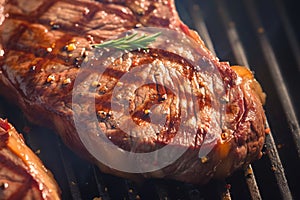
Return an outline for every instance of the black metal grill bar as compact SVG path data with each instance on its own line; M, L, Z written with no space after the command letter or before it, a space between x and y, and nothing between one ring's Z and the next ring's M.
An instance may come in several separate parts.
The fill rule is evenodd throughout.
M227 34L235 56L238 62L245 66L249 67L248 61L245 54L244 49L238 35L233 22L231 21L228 13L224 4L222 0L217 0L218 10L219 11L224 24L226 26ZM193 20L196 28L199 33L206 44L209 44L208 48L215 54L214 49L213 43L209 35L205 24L204 19L201 14L199 6L194 4L195 5L188 7L191 11ZM257 200L261 199L261 197L257 184L254 173L250 174L252 175L247 176L246 180L252 199L257 199ZM227 199L231 199L230 193L228 189L221 195L222 199L226 198ZM249 165L245 172L246 173L249 169L253 172L251 164ZM203 32L204 32L205 37L202 36Z
M279 66L272 48L268 39L264 33L260 31L258 34L259 41L270 70L271 75L275 81L274 82L278 91L280 99L286 113L285 113L290 123L291 128L296 145L297 146L298 156L300 156L300 132L298 121L288 92L280 70ZM268 155L270 159L272 165L275 166L275 176L279 185L279 188L283 199L292 199L292 195L286 178L283 166L282 166L272 133L270 133L266 138L267 147L268 151ZM248 13L254 26L256 30L263 30L262 24L259 18L253 1L244 0Z
M285 174L284 169L280 160L279 156L272 133L270 133L270 134L266 136L266 141L267 149L268 149L267 153L272 165L273 169L278 185L280 192L282 196L282 199L287 200L289 200L293 199Z
M192 2L188 4L192 20L197 31L205 43L208 49L215 55L216 55L212 41L206 25L200 8L199 5L192 1Z
M218 187L219 194L222 200L230 200L232 199L231 196L229 188L225 186L227 185L225 181L222 182L219 182Z
M225 26L228 38L233 52L237 62L238 63L249 68L249 65L244 48L240 39L238 33L236 29L235 24L230 17L230 14L228 13L228 9L225 3L224 4L224 0L216 0L217 4L217 9L220 14L220 16L224 26Z
M190 184L185 184L184 188L186 192L187 197L191 200L197 200L201 198L201 192L194 186Z
M217 8L227 32L227 35L235 57L238 63L249 67L248 60L245 53L244 49L240 40L234 23L231 19L223 0L216 0ZM273 166L276 166L276 170L274 170L278 185L281 191L282 197L285 199L291 199L292 197L282 165L281 161L279 157L273 137L271 132L271 134L267 136L266 140L269 151L268 150L268 155L270 159ZM261 197L257 184L254 173L249 176L247 176L246 180L252 199L261 199ZM196 26L197 29L205 27L205 22L201 19L200 15L192 14L193 18L195 22L201 23L201 26ZM206 41L211 39L209 36L203 37L207 44L211 44L211 47L213 50L212 41ZM277 68L280 69L273 55L273 62L272 64L276 63ZM250 170L253 172L251 164L245 171ZM293 106L291 104L289 109L286 110L292 110L294 112ZM253 18L252 16L252 21L258 21L258 18ZM296 116L292 116L293 120L297 122ZM262 27L260 22L257 30ZM270 54L266 49L264 54ZM249 13L254 13L252 9ZM201 34L200 30L197 31ZM200 9L197 9L199 13ZM283 80L280 82L283 83ZM297 141L297 134L296 139Z
M217 2L219 12L224 25L226 29L229 40L236 58L237 62L249 68L248 60L245 53L244 47L243 47L237 32L236 28L229 15L227 7L223 0L216 0ZM268 144L268 149L272 149L268 155L270 158L272 165L277 165L280 170L276 172L275 176L276 176L279 186L283 192L283 196L287 198L291 196L291 193L289 188L287 182L282 165L280 158L276 149L276 145L273 139L272 132L270 134L266 140L267 146ZM252 173L246 176L246 180L252 199L261 199L261 197L253 171L251 164L245 171L246 175L249 169Z
M217 0L218 10L225 26L226 28L227 34L235 56L237 60L237 62L249 68L249 66L244 49L240 40L234 24L230 18L229 13L228 13L225 5L222 0ZM214 52L214 48L213 43L209 35L205 37L202 37L200 29L205 27L206 33L207 29L205 25L204 19L201 14L197 14L193 13L196 12L200 13L200 9L198 7L195 11L195 9L191 10L193 14L192 17L195 23L197 24L201 24L201 26L195 26L197 30L201 36L204 40L206 44L211 44L209 48ZM257 184L254 173L252 173L253 174L247 176L246 180L250 194L252 198L257 200L261 199L261 197ZM230 199L231 198L230 194L227 190L226 193L223 194L226 199ZM250 168L252 172L253 172L252 167L250 164L245 171L246 174ZM189 7L192 8L193 6Z
M58 150L59 148L60 159L62 162L67 179L72 197L73 200L80 200L82 199L79 187L78 188L76 177L73 168L67 158L69 157L65 154L65 152L62 148L62 144L60 140L57 138L56 137L57 142L56 142Z
M246 55L244 48L238 34L234 23L231 19L226 5L223 0L216 0L217 2L217 8L219 12L224 25L226 29L230 44L233 50L234 55L238 63L248 68L250 67ZM249 165L245 170L246 183L247 183L250 194L252 198L253 199L258 200L262 199L261 196L253 170L251 165ZM250 171L251 173L248 172Z
M294 57L297 63L298 70L300 70L300 49L298 41L294 30L291 24L289 19L284 5L282 2L282 0L275 0L275 2L277 6L278 12L281 18L283 26L287 35L287 38L291 47L293 51Z
M105 186L103 184L104 181L102 180L101 176L98 175L96 171L97 171L96 166L91 167L93 168L93 176L94 176L97 188L97 190L99 197L103 200L110 200L110 197L105 189L104 190Z
M195 28L203 40L209 50L215 55L216 55L216 53L214 47L213 42L211 38L207 28L206 23L202 14L201 10L199 6L196 2L192 0L188 8L192 18ZM221 193L220 196L221 199L225 199L230 200L231 198L231 196L229 190L226 190L226 193ZM225 182L223 185L223 188L225 188Z
M138 191L136 186L135 183L130 180L125 179L124 182L125 180L125 184L128 195L129 200L134 200L138 199L139 195L138 196Z
M220 14L222 21L226 28L228 38L232 47L233 52L237 62L249 68L248 60L245 53L241 40L240 40L234 24L230 18L229 14L223 0L217 0L217 8ZM199 5L192 3L189 7L192 18L196 29L199 33L209 49L215 54L214 46L205 23L203 16L200 9ZM246 180L250 194L252 199L258 200L262 199L259 190L253 170L250 164L245 170L245 174ZM282 170L282 165L277 152L272 159ZM231 199L230 195L229 190L227 190L221 194L221 199ZM280 180L284 179L286 184L286 179L283 172L280 175ZM274 140L271 144L272 148L276 147L275 146ZM249 175L249 169L252 172ZM288 194L290 194L289 188L288 190ZM284 183L281 180L280 183Z
M245 173L246 181L250 194L252 198L252 199L256 200L260 200L262 199L256 180L255 175L254 173L251 165L248 165L246 169L245 168Z
M275 87L277 89L281 103L284 109L290 127L289 127L293 135L294 141L296 145L298 156L300 159L300 129L299 124L288 90L284 80L278 63L273 50L269 41L264 31L258 31L257 34L264 56L269 68L270 73L274 81ZM250 16L252 24L256 30L263 30L263 26L260 20L255 6L252 0L244 0L249 17Z
M168 191L165 184L157 183L156 182L155 187L156 191L158 195L158 198L164 200L168 200L170 199Z

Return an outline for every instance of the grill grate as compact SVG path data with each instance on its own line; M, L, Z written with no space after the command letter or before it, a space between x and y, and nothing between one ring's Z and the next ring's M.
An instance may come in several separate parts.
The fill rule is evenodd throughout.
M230 18L228 11L227 5L221 0L216 0L216 8L218 11L222 20L222 22L225 27L228 39L232 49L236 61L242 65L249 67L248 60L244 48L240 39L233 21ZM284 172L278 153L276 148L273 148L276 146L273 137L271 132L267 137L266 142L268 146L268 155L271 161L272 166L276 166L276 170L280 173L274 173L277 180L281 194L284 199L290 199L292 198L291 194ZM259 35L261 45L264 51L265 56L269 62L269 66L271 66L271 71L279 71L279 67L275 59L273 52L267 39L261 32ZM280 73L278 74L271 74L279 81L275 83L276 87L280 87L280 94L284 94L280 98L284 100L289 104L285 108L286 111L292 115L294 114L293 108L292 106L285 87L285 84ZM248 12L255 27L258 30L262 29L262 26L259 20L258 15L254 6L253 1L244 1L248 10ZM261 197L256 181L254 174L252 174L246 179L252 199L261 199ZM289 116L293 122L297 122L295 115L293 116ZM249 170L252 172L252 166L249 166L246 170L246 175ZM299 141L296 135L295 137L295 141ZM201 20L199 19L194 19L194 21Z
M201 187L195 185L164 180L148 180L142 185L138 185L134 182L109 175L103 174L96 167L77 157L61 143L60 139L49 130L39 127L32 126L30 134L26 134L26 141L34 151L41 150L39 155L46 165L54 174L63 192L63 199L72 199L77 200L99 198L103 200L124 199L191 199L236 199L278 199L281 195L281 199L300 199L300 193L297 184L300 179L300 175L296 172L300 167L300 131L297 117L300 113L295 103L300 101L299 93L296 89L300 84L299 75L300 65L299 30L294 29L296 20L290 17L296 14L297 10L293 10L293 0L267 0L263 1L255 0L213 0L209 1L201 0L192 0L184 1L176 0L180 15L186 24L198 31L210 50L222 60L229 60L233 64L241 64L251 68L256 72L256 76L268 95L266 111L272 132L266 137L266 145L265 156L243 171L239 171L225 181L213 181L206 185ZM1 117L7 117L23 133L22 128L27 125L24 117L19 117L21 112L1 99L0 110Z
M289 123L292 136L293 136L297 151L299 156L299 151L300 137L299 126L294 107L291 100L291 96L288 92L286 84L281 73L279 64L275 57L275 55L268 38L264 31L262 23L259 17L257 6L254 1L244 0L243 2L245 6L251 22L248 26L253 26L256 31L255 37L257 37L259 45L262 50L262 55L267 63L274 85L278 92L280 100L286 115L286 117ZM230 1L214 0L215 8L218 12L228 38L233 54L237 62L246 66L249 67L248 60L242 42L239 37L238 30L236 29L235 22L230 19L229 9L226 5L232 5ZM287 181L281 161L273 138L272 133L266 137L267 150L268 148L267 154L270 160L272 166L279 190L283 199L292 199L292 195L289 187ZM284 27L289 37L288 36L294 55L297 55L298 46L296 42L296 38L291 26L282 7L281 6L283 2L277 1L277 6L279 6L279 11L278 15L282 18ZM251 178L247 178L248 188L249 188L252 199L262 199L253 174ZM268 12L265 7L264 12ZM201 19L193 19L195 21ZM252 172L251 166L249 167ZM298 57L296 60L298 62Z

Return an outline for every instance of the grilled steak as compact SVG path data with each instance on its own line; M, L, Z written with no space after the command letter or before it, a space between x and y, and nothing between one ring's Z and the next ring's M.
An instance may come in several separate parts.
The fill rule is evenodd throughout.
M260 87L249 70L241 67L231 68L227 62L221 62L206 48L198 35L183 24L178 17L173 1L147 0L120 0L98 1L78 0L74 1L62 0L49 1L31 0L8 0L4 10L8 14L0 28L0 40L3 47L3 54L0 58L0 67L1 94L18 104L28 118L34 123L53 128L70 148L81 156L94 162L105 172L135 179L142 177L166 178L195 183L205 183L212 178L228 176L235 170L248 164L259 157L264 141L264 129L265 117L262 105L264 97ZM182 33L193 40L192 46L184 47L183 52L196 48L193 55L200 58L201 63L217 69L219 76L212 71L199 69L188 59L176 53L183 50L166 42L162 44L166 49L153 48L125 52L123 56L109 64L102 63L104 72L92 87L90 94L95 96L95 105L87 105L83 102L72 102L72 94L74 83L87 52L91 49L91 44L100 43L114 36L137 27L152 27L165 28ZM84 119L81 123L81 131L91 135L97 140L99 135L94 132L99 128L110 141L124 150L139 153L152 152L169 145L170 154L178 149L186 149L182 156L170 165L151 171L136 173L125 172L103 163L88 151L81 140L73 117L76 109L83 116L88 116L94 109L98 116L97 126ZM131 85L128 90L120 93L121 100L129 97L128 116L121 115L124 109L121 104L113 105L117 108L113 113L111 101L114 91L122 77L129 71L138 70L140 65L163 66L167 68L167 72L156 71L162 82L177 83L183 90L179 98L171 91L158 84L147 84L130 91ZM103 156L121 165L126 161L108 149L104 142L95 145L104 152ZM160 115L165 109L165 122L160 130L152 130L150 111L152 115ZM139 131L127 131L123 128L128 124L126 120L132 120ZM210 90L204 79L209 77L213 78L216 89ZM86 82L90 77L97 76L99 72L91 70L80 82ZM145 77L149 71L138 71L135 75L136 79ZM189 130L190 125L196 125L196 130ZM176 135L181 126L183 130L177 138ZM182 112L182 107L186 108L187 112ZM165 158L169 155L156 155ZM158 105L161 110L153 109ZM136 164L142 165L143 161ZM216 86L222 85L221 89Z
M51 173L51 172L46 169L39 158L27 147L22 136L16 132L16 131L6 120L0 119L0 199L50 199L56 200L60 198L60 190Z

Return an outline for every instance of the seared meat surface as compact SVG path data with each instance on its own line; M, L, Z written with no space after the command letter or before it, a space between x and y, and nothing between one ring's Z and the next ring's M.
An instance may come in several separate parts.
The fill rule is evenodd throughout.
M110 1L66 0L45 1L35 0L8 0L4 7L5 19L0 27L0 43L3 53L0 59L0 91L2 95L18 104L28 118L34 123L54 129L71 149L83 157L94 162L105 172L135 179L143 177L168 178L193 183L205 183L212 178L228 176L235 170L248 164L259 157L264 141L264 129L265 117L262 105L265 95L249 70L239 67L231 68L227 62L221 62L209 52L198 35L186 27L179 19L172 0L163 1L157 0L114 0ZM194 42L190 48L195 47L198 61L205 65L213 66L218 71L218 75L211 71L198 70L188 59L174 53L182 50L176 46L165 50L153 48L146 50L136 50L125 54L120 58L104 67L105 71L96 84L92 84L96 89L90 91L95 97L95 105L85 107L84 103L72 103L72 90L87 52L91 50L91 44L98 43L137 27L152 27L165 28L182 33L191 38ZM95 159L80 140L74 121L74 108L84 115L95 109L99 121L97 125L110 141L127 151L140 153L154 151L171 143L171 150L186 148L185 153L173 163L161 169L144 173L133 174L114 169ZM170 71L174 71L174 77L167 73L158 73L163 81L177 84L184 90L181 100L172 91L164 90L157 84L149 84L135 89L129 97L130 118L137 124L141 131L134 137L119 127L128 124L118 112L112 114L111 101L113 92L119 81L125 73L145 65L163 65ZM155 132L151 131L151 122L147 115L154 105L159 105L167 110L165 123L162 129ZM210 91L204 77L212 77L217 85L222 85L221 92L217 89ZM96 128L84 119L81 123L86 134L95 134ZM178 128L183 124L184 130L174 142ZM117 156L107 151L106 156L110 159L119 160ZM196 125L196 135L189 131L190 124ZM99 73L91 71L82 82ZM191 105L192 108L183 113L180 108ZM202 155L201 150L209 147L213 149ZM207 146L203 145L207 138L214 141ZM136 73L136 77L144 77L145 72ZM124 108L120 105L116 105L121 113ZM122 98L127 98L125 92L120 94ZM197 118L194 124L191 115ZM99 143L99 148L107 145ZM196 99L188 98L192 94ZM127 161L120 159L120 164ZM160 44L165 47L171 44ZM195 104L198 110L192 109ZM160 113L154 110L154 114Z
M33 199L37 200L42 199L56 200L60 199L60 190L51 173L51 172L46 169L39 158L29 149L24 142L22 135L18 134L14 127L5 120L0 119L0 199Z

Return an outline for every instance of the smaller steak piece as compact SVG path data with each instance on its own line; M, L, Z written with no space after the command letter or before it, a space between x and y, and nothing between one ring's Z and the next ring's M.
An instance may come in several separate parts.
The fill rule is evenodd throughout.
M0 118L0 199L32 199L37 200L42 199L53 200L60 199L60 189L55 181L51 172L47 170L38 157L27 147L21 134L18 134L14 127L5 120Z

